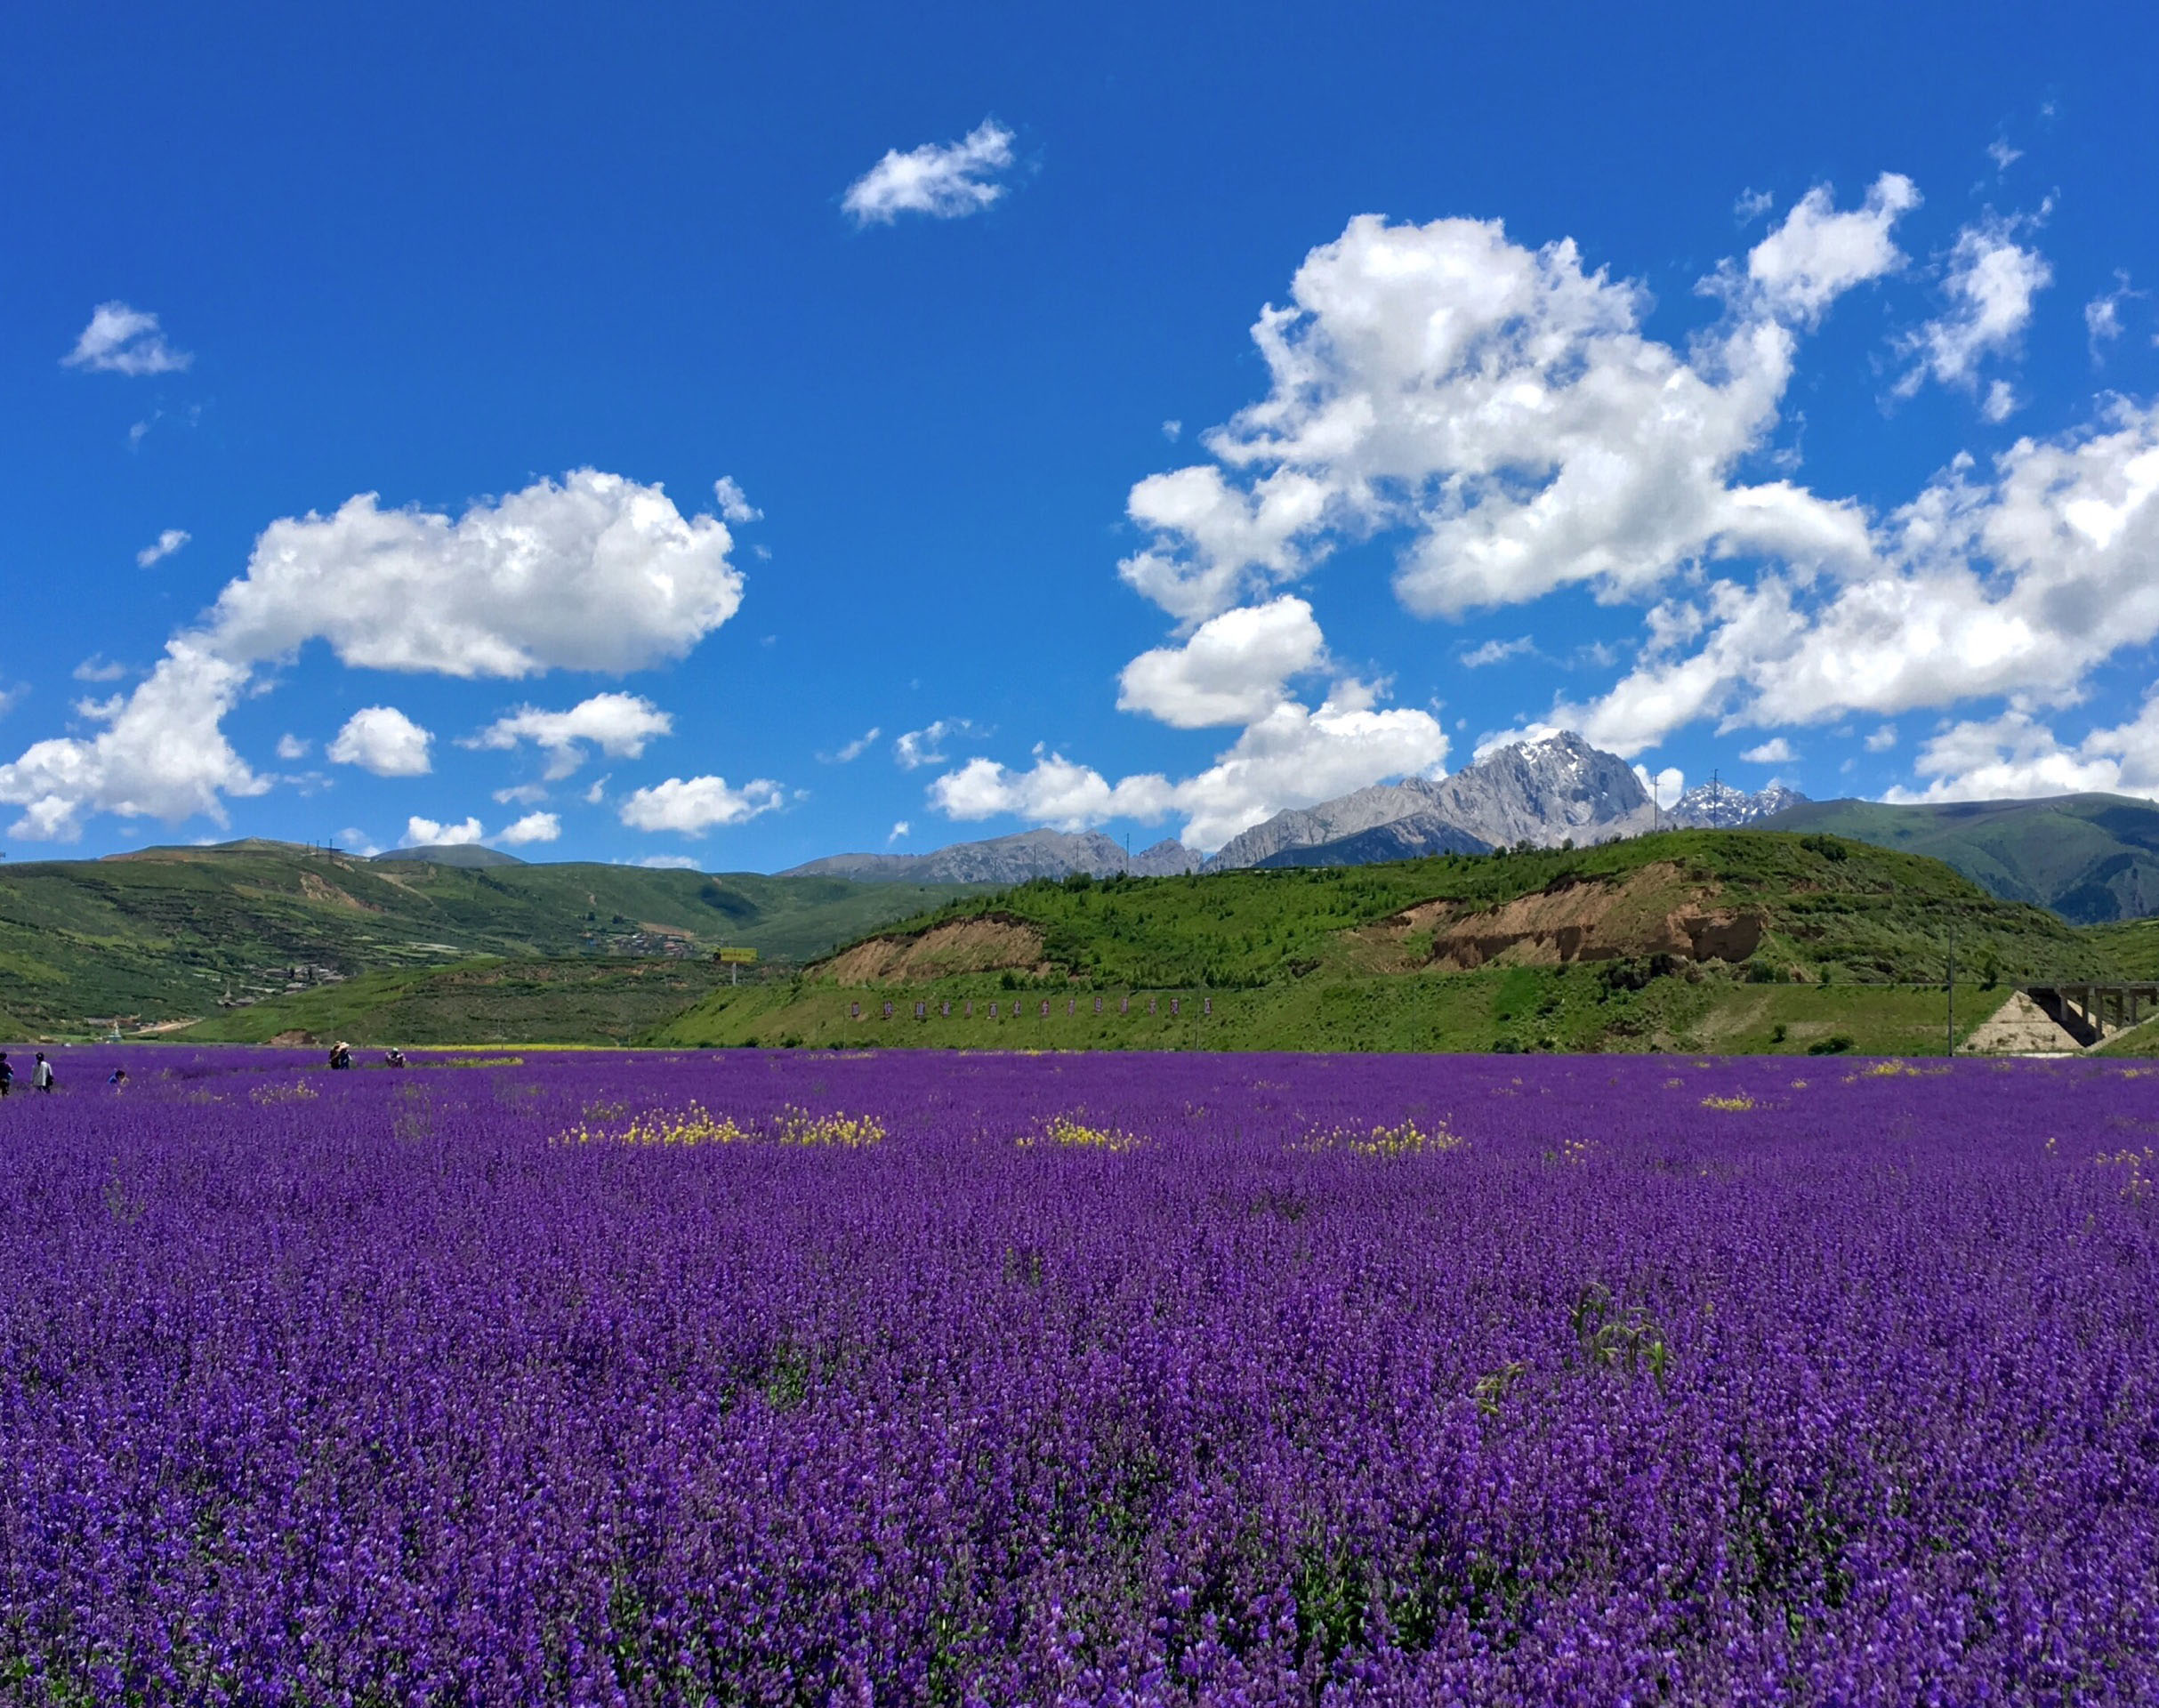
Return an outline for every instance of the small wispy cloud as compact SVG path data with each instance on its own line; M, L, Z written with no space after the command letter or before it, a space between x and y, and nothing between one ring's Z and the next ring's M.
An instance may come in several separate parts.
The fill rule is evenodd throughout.
M888 846L907 836L911 831L910 822L904 819L895 822L887 838Z
M845 191L842 207L859 226L892 223L902 214L918 214L936 219L956 219L986 211L1007 193L1007 186L995 179L1014 163L1014 133L993 118L986 120L958 142L923 145L906 151L891 149Z
M972 726L969 720L937 720L922 729L906 732L894 739L893 747L894 761L902 769L914 770L925 765L946 762L944 745L949 737L971 733Z
M2082 310L2091 357L2095 367L2103 364L2106 346L2119 339L2123 330L2122 311L2123 304L2146 294L2131 288L2130 276L2125 270L2115 270L2115 288L2088 302Z
M76 681L86 682L106 682L118 680L127 674L127 668L119 663L107 659L101 654L94 654L77 664L72 673Z
M136 562L140 568L148 568L177 552L190 542L191 535L184 529L167 528L162 531L155 542L136 553Z
M1895 725L1884 724L1865 737L1864 745L1867 753L1881 753L1893 748L1897 744L1898 737Z
M1756 764L1776 764L1790 762L1799 756L1785 737L1778 736L1743 752L1740 757L1746 762Z
M1509 640L1489 640L1462 655L1460 661L1466 668L1479 668L1496 665L1508 659L1535 652L1534 637L1524 635Z
M135 376L184 370L193 361L192 354L172 348L163 334L157 316L117 300L98 305L73 350L61 359L64 366Z
M763 516L762 511L752 505L739 483L732 476L723 476L715 482L714 490L723 520L738 526L761 520Z
M1742 191L1733 205L1736 223L1744 228L1768 214L1776 205L1773 192L1749 188Z
M821 762L843 764L852 762L875 744L881 736L881 728L874 726L858 737L849 742L832 753L817 755Z
M1987 147L1986 152L1995 165L1998 173L2005 173L2010 165L2022 157L2024 151L2012 146L2004 136L1997 136Z

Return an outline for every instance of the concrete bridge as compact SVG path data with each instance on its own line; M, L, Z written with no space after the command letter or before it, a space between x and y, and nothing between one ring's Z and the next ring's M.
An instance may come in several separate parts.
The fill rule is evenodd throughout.
M1960 1053L1984 1054L2069 1053L2094 1048L2159 1013L2159 982L2080 982L2021 986L1959 1046Z

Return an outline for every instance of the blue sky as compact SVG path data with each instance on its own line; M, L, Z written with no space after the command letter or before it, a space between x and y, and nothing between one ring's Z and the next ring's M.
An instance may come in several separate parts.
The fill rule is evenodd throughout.
M691 860L709 869L773 869L840 849L914 850L1043 822L1214 845L1265 813L1407 770L1454 769L1496 736L1563 722L1655 770L1836 796L2159 792L2159 32L2139 7L1576 10L1243 6L1161 9L277 8L12 12L0 27L0 811L12 859L250 834L375 846L475 833L530 858Z

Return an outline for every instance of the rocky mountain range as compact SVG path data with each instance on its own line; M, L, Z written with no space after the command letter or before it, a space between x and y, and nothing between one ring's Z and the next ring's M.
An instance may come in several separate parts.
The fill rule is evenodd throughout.
M1714 780L1687 790L1672 809L1664 814L1664 821L1668 826L1696 828L1736 828L1751 826L1787 810L1808 803L1808 796L1776 783L1759 792L1744 792Z
M1715 782L1688 791L1675 806L1659 813L1630 764L1569 730L1498 748L1447 777L1377 784L1310 807L1285 810L1234 838L1207 860L1170 839L1128 857L1123 846L1100 832L1068 833L1039 829L915 855L857 853L828 857L792 868L780 876L835 876L866 882L1012 884L1040 877L1177 874L1238 867L1357 865L1516 846L1598 842L1664 827L1729 827L1753 824L1806 799L1783 787L1751 794Z
M1397 784L1375 786L1309 809L1289 809L1232 839L1208 863L1210 870L1247 866L1356 864L1515 845L1599 842L1652 829L1656 816L1648 795L1628 763L1567 731L1495 749L1458 772L1437 780L1411 777Z
M1101 879L1126 872L1141 876L1174 875L1198 869L1201 858L1173 840L1164 840L1128 858L1124 845L1098 831L1073 833L1035 829L993 839L954 844L925 854L853 853L821 858L777 874L783 876L835 876L862 882L1015 884L1040 877L1061 878L1079 872Z

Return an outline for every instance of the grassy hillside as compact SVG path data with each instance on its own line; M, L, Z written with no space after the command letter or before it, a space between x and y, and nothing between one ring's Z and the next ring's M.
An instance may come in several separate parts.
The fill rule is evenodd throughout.
M2099 923L2159 914L2159 807L2148 802L2106 794L2082 794L2032 801L1905 805L1847 801L1808 803L1769 820L1776 831L1826 833L1942 860L2000 898L2045 906L2077 923Z
M1462 973L1307 980L1241 989L1180 992L1174 1015L1169 992L1103 994L1104 1013L1093 1013L1094 992L1008 992L988 985L969 994L858 989L806 981L713 991L702 1003L657 1027L642 1041L664 1046L910 1047L992 1050L1162 1049L1374 1051L1673 1051L1685 1052L1944 1054L1947 995L1940 987L1869 985L1753 985L1726 975L1654 979L1638 988L1608 980L1599 968L1495 968ZM1957 1036L1966 1036L2001 998L1959 986Z
M440 964L480 955L512 957L649 955L671 938L700 951L722 943L754 947L769 959L802 960L947 896L938 888L646 869L592 864L532 865L473 869L407 862L371 863L276 843L227 848L155 850L108 860L0 865L0 1002L23 1033L80 1030L87 1018L132 1014L148 1021L215 1013L221 995L277 993L294 965L323 966L348 974Z
M323 1044L340 1038L362 1046L511 1043L631 1043L726 982L726 971L705 959L472 961L445 967L370 972L340 984L281 996L206 1019L176 1035L187 1042L267 1043L279 1041Z
M1947 995L1940 987L1952 934L1963 979L1960 1033L1978 1023L2014 979L2104 975L2115 971L2107 949L2039 907L1999 902L1940 863L1825 837L1744 832L1677 832L1590 850L1451 858L1365 867L1228 872L1188 878L1033 883L922 914L813 967L798 981L714 993L651 1035L665 1044L787 1043L1074 1048L1805 1050L1833 1043L1881 1053L1940 1052L1946 1045ZM1696 930L1718 955L1686 955L1672 947Z
M2006 978L2082 975L2111 967L2107 950L2040 907L2003 903L1938 862L1836 839L1759 832L1680 831L1583 850L1451 857L1362 867L1231 871L1189 877L1031 883L991 896L963 897L885 929L887 938L918 937L944 923L992 917L1020 922L1038 933L1049 976L1119 987L1247 987L1323 971L1356 972L1382 949L1353 934L1423 902L1446 902L1459 917L1496 910L1524 897L1593 883L1620 885L1652 873L1639 907L1699 895L1717 909L1759 915L1766 933L1750 959L1783 975L1796 964L1810 978L1873 982L1941 979L1953 933L1964 967Z

